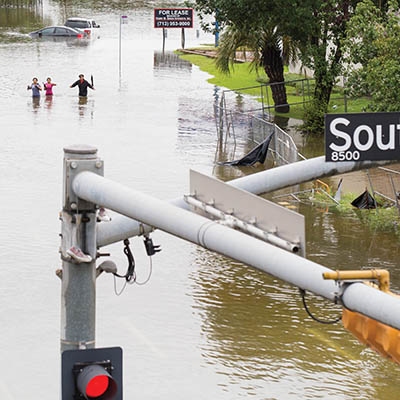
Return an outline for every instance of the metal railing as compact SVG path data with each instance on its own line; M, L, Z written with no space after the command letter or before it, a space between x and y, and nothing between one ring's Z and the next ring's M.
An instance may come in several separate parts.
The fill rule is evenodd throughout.
M258 145L263 141L273 132L273 138L269 147L270 153L274 159L276 165L282 165L298 161L305 158L299 152L293 138L277 125L269 121L270 115L265 112L265 106L257 101L251 96L247 96L247 98L233 91L228 90L223 92L219 103L215 103L215 116L217 133L219 142L226 144L230 138L236 144L236 137L244 137ZM232 93L236 98L236 104L231 103ZM229 101L232 107L228 107Z
M400 171L393 168L385 167L378 167L379 173L380 171L379 177L375 178L369 171L368 174L372 191L396 205L400 213Z

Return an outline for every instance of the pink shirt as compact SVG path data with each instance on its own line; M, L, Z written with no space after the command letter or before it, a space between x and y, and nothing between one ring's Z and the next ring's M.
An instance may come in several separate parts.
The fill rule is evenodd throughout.
M46 83L45 82L44 87L46 91L45 95L53 95L52 87L56 85L52 83Z

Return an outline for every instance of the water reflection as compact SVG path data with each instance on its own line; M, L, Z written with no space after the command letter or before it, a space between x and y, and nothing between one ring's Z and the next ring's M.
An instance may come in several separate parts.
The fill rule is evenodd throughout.
M47 109L51 109L51 108L53 104L53 96L46 96L44 97L45 101L45 108Z
M214 103L220 101L222 90L205 83L210 76L172 54L153 50L161 47L159 32L152 31L152 1L143 9L136 9L137 2L120 2L120 7L128 7L135 20L126 26L123 82L118 81L118 24L120 11L113 2L74 1L52 1L45 6L45 17L59 23L71 15L93 15L102 27L101 38L86 45L37 41L17 44L3 43L0 47L0 57L8 62L0 65L1 101L3 111L0 115L3 139L0 161L2 176L2 218L0 247L3 263L0 319L3 323L2 352L12 362L0 375L0 399L26 399L26 386L20 386L20 377L25 376L31 398L56 399L59 394L59 282L53 272L59 265L59 212L61 199L62 147L72 143L95 144L105 161L107 177L160 198L173 198L188 191L188 169L193 168L210 175L226 180L252 173L258 169L215 166L215 161L243 155L251 147L246 126L237 133L235 151L217 147ZM132 399L139 393L142 400L163 398L186 399L317 399L396 399L398 391L398 369L359 344L337 325L324 327L310 321L302 308L297 290L265 275L156 231L163 249L154 261L154 274L148 286L131 288L120 299L113 295L113 281L103 276L98 281L98 347L118 345L124 346L124 366L127 376L139 376L134 385L125 385L125 398ZM309 256L329 266L381 265L394 271L400 253L391 236L369 236L368 232L356 230L357 218L344 222L330 209L298 205L298 210L306 215ZM51 75L58 84L51 100L44 97L36 104L27 98L26 84L34 74L42 78ZM68 85L81 70L96 76L97 90L82 101ZM310 297L310 306L319 317L330 318L337 313L320 299ZM141 239L137 239L137 263L139 268L148 266ZM121 267L127 264L120 247L111 253ZM232 96L236 107L246 110L247 97ZM39 358L51 367L31 376ZM21 320L27 321L26 330L16 329ZM399 278L393 273L394 287L400 287ZM36 22L31 19L21 30ZM43 394L44 384L49 392Z
M192 290L195 311L201 316L203 339L201 346L204 362L215 366L220 374L227 377L227 386L236 386L240 396L251 395L257 398L296 399L308 399L318 398L322 390L324 399L374 399L375 388L373 384L358 385L359 381L367 382L377 368L391 370L390 366L369 350L360 345L338 324L330 326L320 325L310 319L303 309L298 291L271 277L201 249L197 249L195 256L196 269L191 273L194 283ZM330 320L337 317L338 309L317 297L307 296L311 310L321 319ZM393 392L397 383L387 384Z
M32 107L35 113L36 112L37 112L40 107L41 99L40 97L34 96L36 97L32 97Z
M324 145L324 141L321 140L321 138L313 136L314 135L306 135L304 136L303 137L303 142L299 148L299 150L303 155L306 158L310 158L320 156L324 154L325 152Z
M190 73L192 69L192 64L189 62L179 57L176 53L169 51L154 51L153 70L154 73L161 72L159 71L166 70L171 72L174 74L179 74L179 72L186 72Z
M306 226L306 237L309 244L308 258L334 269L358 269L385 268L391 272L392 289L396 291L400 290L400 279L397 269L400 250L397 239L393 234L371 229L368 224L359 217L360 212L356 210L344 214L339 212L334 208L326 208L315 206L299 205L299 211L305 216ZM338 257L338 249L340 249L340 257ZM370 210L364 210L360 213L367 212Z
M41 37L40 37L29 39L33 42L49 42L54 43L59 45L62 44L66 46L67 47L84 47L89 46L92 42L91 38L83 38L67 37L47 36L43 36Z
M43 5L42 1L31 1L9 0L1 1L0 8L2 11L0 14L0 27L11 27L18 28L22 26L27 26L30 22L35 21L40 21L41 18L43 18Z
M79 104L78 108L79 112L79 116L82 117L83 117L85 113L86 107L88 101L87 97L79 97L78 104Z
M0 8L2 11L0 14L0 26L3 27L13 28L28 27L33 25L36 23L42 22L43 14L42 6L34 7L22 7L18 6L12 7L1 5Z
M291 119L287 117L279 115L274 115L272 121L272 122L278 126L283 130L287 133L292 124L291 123Z
M29 1L5 0L0 5L0 42L11 43L27 41L30 39L26 34L40 26L45 21L49 21L49 19L44 18L43 11L43 3L40 1Z
M95 102L94 99L88 99L88 97L78 97L77 101L78 107L78 114L80 119L82 119L90 115L90 119L93 119L94 115L95 106Z

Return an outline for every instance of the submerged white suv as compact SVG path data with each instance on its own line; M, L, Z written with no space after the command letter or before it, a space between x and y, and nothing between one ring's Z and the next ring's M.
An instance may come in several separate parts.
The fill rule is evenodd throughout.
M99 26L93 19L89 19L77 17L70 17L72 18L68 18L64 25L73 28L81 30L85 32L86 34L91 35L93 28L100 28L100 24Z

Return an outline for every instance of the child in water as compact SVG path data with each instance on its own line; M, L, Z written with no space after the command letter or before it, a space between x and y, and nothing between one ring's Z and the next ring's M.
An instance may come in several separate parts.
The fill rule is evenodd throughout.
M49 76L46 83L44 83L44 88L46 92L45 93L46 96L52 96L53 94L53 89L52 91L53 86L56 86L56 84L51 82L51 78Z
M40 97L40 92L42 89L42 88L38 82L38 79L33 77L32 84L27 86L27 90L32 90L32 97Z

